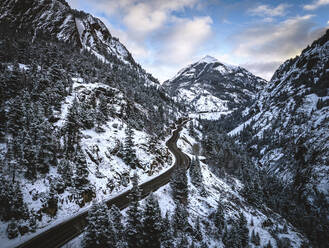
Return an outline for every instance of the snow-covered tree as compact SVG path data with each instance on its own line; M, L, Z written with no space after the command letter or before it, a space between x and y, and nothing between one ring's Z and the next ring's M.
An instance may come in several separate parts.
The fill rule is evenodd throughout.
M170 181L170 185L172 189L173 197L176 203L180 203L187 204L188 198L188 194L187 177L185 168L184 168L179 167L175 169L172 175L172 177Z
M239 215L239 221L238 219L239 228L238 233L239 231L239 236L242 247L247 247L249 240L249 230L247 226L247 222L246 218L242 212L240 212Z
M165 217L163 220L163 229L161 237L161 246L164 248L170 248L172 247L173 231L171 224L171 222L169 218L168 212L167 211Z
M148 247L160 248L161 240L161 234L163 230L162 227L162 221L161 212L158 201L157 200L153 194L154 193L151 193L146 200L146 201L143 213L144 221L143 219L144 240L144 244L147 248Z
M66 186L70 186L72 185L73 171L73 163L70 161L66 159L61 159L57 167L57 172L61 175Z
M174 231L176 234L177 235L184 233L185 233L189 226L188 219L188 212L185 205L182 204L178 202L177 201L175 211L172 219L172 223Z
M191 182L199 189L200 193L202 196L206 196L206 191L203 182L203 178L201 169L200 164L199 158L197 155L195 161L194 159L192 160L189 172L190 172Z
M88 218L87 216L88 224L86 230L83 237L82 244L82 248L95 248L114 247L109 245L116 243L113 239L113 233L112 224L109 220L109 217L107 211L107 206L104 204L93 204L91 208L88 212Z
M260 244L260 239L259 234L257 231L256 234L254 228L252 231L250 240L254 245L259 246Z
M73 180L74 180L74 183L75 187L80 188L84 185L88 183L89 181L88 177L89 173L88 169L87 168L87 162L84 154L80 146L79 148L78 146L75 159L75 164L76 168Z
M19 234L18 226L16 221L14 220L10 221L7 227L7 235L9 239L13 239L17 237Z
M126 164L127 164L133 169L135 169L137 160L136 155L134 148L134 144L133 137L134 133L129 124L125 130L125 140L123 150L123 158Z
M141 197L141 191L138 185L138 176L136 172L135 172L132 178L132 188L129 195L130 205L127 211L127 221L126 234L128 245L129 248L135 248L144 247L143 244L143 228L141 219L142 219L140 208L140 204L139 201Z
M217 227L220 234L222 233L225 223L224 211L223 206L221 203L222 202L219 202L216 210L215 215L214 223L216 227Z
M77 143L78 138L79 128L82 125L79 121L79 111L78 102L77 98L75 98L68 112L67 119L64 126L65 134L65 141L66 157L71 158L73 151L74 153L74 148Z

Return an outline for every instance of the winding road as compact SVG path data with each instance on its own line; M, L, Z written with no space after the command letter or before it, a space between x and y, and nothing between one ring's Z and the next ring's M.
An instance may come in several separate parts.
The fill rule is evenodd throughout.
M62 246L83 232L87 224L88 211L86 210L68 220L64 221L57 225L52 227L20 245L16 248L57 248ZM155 177L139 185L142 191L142 198L144 198L150 193L156 190L170 181L171 175L177 166L182 166L187 169L190 164L190 158L177 147L177 142L180 132L185 124L189 121L187 118L181 118L176 125L177 127L172 133L172 135L165 144L176 159L174 165L156 177ZM128 196L131 190L128 190L112 198L105 203L109 206L114 204L121 209L126 208L129 204Z

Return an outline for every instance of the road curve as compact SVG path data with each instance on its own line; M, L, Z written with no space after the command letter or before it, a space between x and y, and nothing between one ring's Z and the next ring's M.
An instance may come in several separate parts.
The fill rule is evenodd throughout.
M16 247L18 248L57 248L62 246L83 232L87 224L88 211L84 211L78 215L53 227L25 242ZM190 164L190 158L177 147L177 141L179 137L179 134L183 127L188 121L188 119L181 118L177 124L177 128L173 132L171 137L166 143L166 145L175 158L175 164L165 172L154 178L139 185L142 191L142 198L144 198L151 192L156 190L170 181L171 175L177 166L182 166L187 169ZM121 209L126 208L129 204L128 196L131 190L128 190L105 202L109 206L114 204Z

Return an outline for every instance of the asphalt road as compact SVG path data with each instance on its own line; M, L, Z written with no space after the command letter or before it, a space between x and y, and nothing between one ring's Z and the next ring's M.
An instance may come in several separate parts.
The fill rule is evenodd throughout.
M17 247L18 248L56 248L62 246L83 232L87 224L88 211L84 211L68 220L61 223L36 236ZM180 119L176 125L177 128L173 131L171 138L166 143L166 145L175 158L175 164L169 170L150 180L139 185L142 191L142 198L144 198L151 192L156 190L170 181L171 175L174 170L177 166L182 166L187 169L189 167L190 161L189 157L180 150L177 146L177 142L180 132L188 119ZM129 190L105 202L109 206L114 204L121 209L127 208L129 201L128 196L130 192Z

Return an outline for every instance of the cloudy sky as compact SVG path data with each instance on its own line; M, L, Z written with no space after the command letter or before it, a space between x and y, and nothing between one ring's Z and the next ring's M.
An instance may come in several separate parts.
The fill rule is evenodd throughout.
M72 7L90 13L99 18L106 24L113 36L117 36L133 55L136 61L161 81L171 78L183 67L198 60L206 55L210 55L224 62L245 67L256 75L269 79L277 67L284 61L300 53L302 49L324 33L325 29L329 27L329 0L292 0L288 1L250 0L96 0L67 0Z

